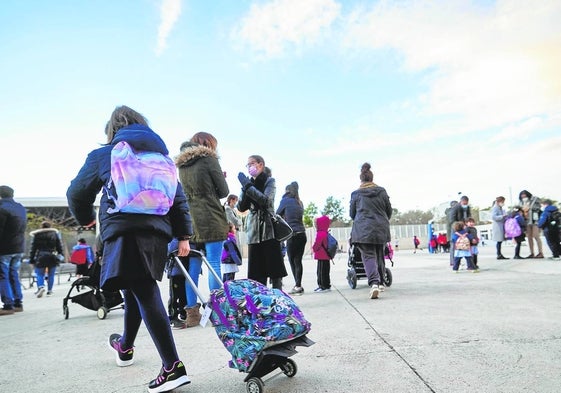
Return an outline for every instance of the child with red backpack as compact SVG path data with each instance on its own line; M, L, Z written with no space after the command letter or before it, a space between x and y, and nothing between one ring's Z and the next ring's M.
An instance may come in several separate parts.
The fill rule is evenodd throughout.
M91 246L87 244L86 240L84 238L80 238L75 246L73 246L72 251L70 258L70 262L76 265L76 276L78 277L87 276L89 272L89 269L95 258L94 253Z

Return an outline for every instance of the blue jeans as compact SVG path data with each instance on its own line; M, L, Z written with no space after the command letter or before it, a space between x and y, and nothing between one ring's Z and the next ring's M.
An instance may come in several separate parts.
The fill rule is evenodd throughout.
M45 268L42 268L36 267L35 270L37 281L37 288L44 287ZM51 292L54 284L55 275L56 271L56 266L52 267L49 267L48 276L48 286L47 290Z
M16 254L0 255L0 295L5 308L11 308L15 305L21 305L23 297L19 277L19 270L23 256L23 253L14 253Z
M218 275L218 277L222 277L221 270L221 257L223 246L223 241L218 241L216 242L208 242L204 243L204 249L207 260L213 269ZM189 274L198 287L198 277L201 272L202 260L199 258L190 256L189 261ZM186 285L187 307L192 307L196 305L197 301L197 296L188 283ZM208 281L210 290L219 289L221 286L210 272L209 273Z
M199 277L201 273L202 261L200 258L196 258L190 257L189 260L189 267L188 271L189 275L198 288ZM187 281L185 285L186 287L186 297L187 307L194 307L198 302L197 296L190 284Z

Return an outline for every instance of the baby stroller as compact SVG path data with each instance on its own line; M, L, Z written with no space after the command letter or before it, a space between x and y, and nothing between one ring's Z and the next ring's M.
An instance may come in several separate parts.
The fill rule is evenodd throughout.
M261 378L277 369L281 370L287 377L295 377L297 370L296 363L289 357L297 353L296 346L310 346L315 343L306 336L312 326L304 317L298 307L288 295L278 289L271 289L252 280L246 279L226 281L220 289L211 291L210 298L207 302L193 282L175 252L172 256L197 295L207 309L204 314L210 316L210 320L220 340L232 356L229 366L247 374L245 380L247 393L264 393L264 384ZM190 256L199 257L217 281L223 283L202 253L192 249ZM206 321L203 315L202 325Z
M349 254L347 276L347 280L349 285L352 289L356 288L358 280L367 278L359 249L353 244L351 244L348 252ZM393 280L392 274L390 269L386 267L385 260L390 260L392 268L394 264L393 259L393 249L390 242L387 242L384 248L384 258L381 263L378 264L379 273L383 283L387 287L391 287Z
M124 308L123 299L119 291L104 291L100 289L100 279L101 267L100 262L101 256L97 254L95 260L89 269L89 275L77 279L72 283L67 295L63 300L63 314L65 319L69 319L69 311L68 304L69 300L74 303L77 303L86 308L97 312L98 319L105 319L108 313L116 309ZM73 296L70 295L74 290L79 293Z

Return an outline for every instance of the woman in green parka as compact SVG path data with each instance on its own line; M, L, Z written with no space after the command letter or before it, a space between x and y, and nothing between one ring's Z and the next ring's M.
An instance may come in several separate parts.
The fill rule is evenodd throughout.
M207 259L220 278L222 273L220 267L223 242L227 238L228 226L225 210L220 200L229 194L229 189L225 179L225 175L220 166L216 150L217 146L217 139L212 135L205 132L198 132L188 141L181 144L180 153L175 160L181 183L189 204L193 227L192 248L204 251ZM200 318L199 307L195 294L189 286L187 286L187 326L195 326ZM209 273L209 286L210 290L220 288L220 284ZM200 264L201 260L191 257L190 264ZM198 284L198 275L194 275L193 280Z

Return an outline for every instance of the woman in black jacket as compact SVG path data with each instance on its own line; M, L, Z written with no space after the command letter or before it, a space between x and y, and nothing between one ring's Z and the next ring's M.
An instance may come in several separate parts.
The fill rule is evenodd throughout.
M351 243L355 244L360 251L365 270L368 280L368 284L371 288L370 293L370 298L375 299L384 288L379 267L380 261L383 261L385 244L390 241L389 219L391 218L392 208L386 190L373 182L373 174L369 163L364 163L361 169L360 179L361 183L360 187L351 194L350 209L350 216L353 220L351 235Z
M249 211L246 221L246 227L248 247L248 277L265 285L267 284L267 278L271 278L273 288L282 289L282 277L287 275L283 260L280 242L274 238L273 228L271 218L274 213L274 201L276 190L275 179L269 176L267 172L264 159L258 155L253 155L248 158L247 168L251 179L241 172L237 175L242 187L237 207L240 212Z

